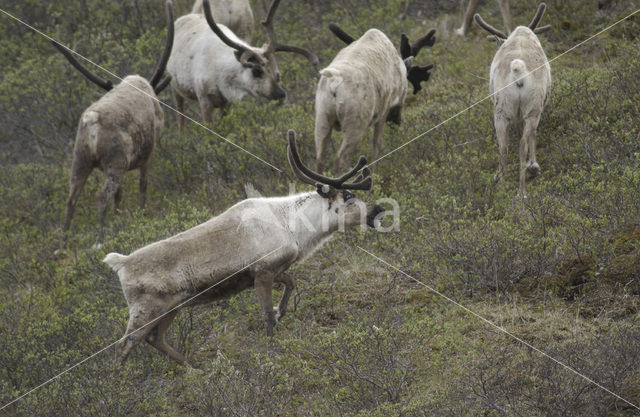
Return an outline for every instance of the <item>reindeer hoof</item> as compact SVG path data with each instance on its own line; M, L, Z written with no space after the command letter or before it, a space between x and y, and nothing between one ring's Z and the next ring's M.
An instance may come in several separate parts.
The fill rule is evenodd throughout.
M540 168L538 164L534 163L529 165L526 168L526 177L527 181L533 180L535 178L540 174Z

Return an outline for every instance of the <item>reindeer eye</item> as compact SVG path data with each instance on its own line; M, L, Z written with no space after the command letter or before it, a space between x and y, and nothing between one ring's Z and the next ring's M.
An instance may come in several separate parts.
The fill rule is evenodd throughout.
M256 78L260 78L263 76L264 72L261 67L253 67L252 70L252 75Z

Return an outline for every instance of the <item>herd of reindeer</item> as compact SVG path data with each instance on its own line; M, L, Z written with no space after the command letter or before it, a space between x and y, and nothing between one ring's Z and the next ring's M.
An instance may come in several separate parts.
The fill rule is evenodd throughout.
M286 314L288 300L296 284L286 270L315 251L338 229L359 226L379 227L385 209L354 196L353 190L371 190L372 181L366 158L361 156L354 167L335 179L322 174L333 128L342 131L343 141L334 159L334 171L343 172L372 125L374 158L380 150L385 122L401 124L401 113L410 83L415 95L429 78L433 65L419 66L412 63L422 48L435 44L435 29L413 43L402 33L399 51L382 31L372 28L357 39L332 23L330 31L346 45L320 74L315 101L315 134L316 162L315 171L304 164L297 148L296 132L289 130L287 156L292 171L300 181L314 186L316 190L283 197L245 199L203 224L125 255L110 252L103 260L117 273L129 308L129 320L125 335L116 343L116 358L123 363L134 346L145 340L177 362L188 364L187 359L166 342L166 331L181 307L206 303L232 296L253 286L266 321L266 334L272 337L274 325ZM81 114L73 154L70 185L63 228L66 236L80 192L93 168L103 169L106 178L98 198L99 243L104 239L105 214L112 200L117 208L121 195L121 180L128 170L140 169L140 205L144 207L150 158L163 129L164 117L158 94L170 84L177 109L179 131L183 129L184 100L198 101L203 121L212 122L214 108L223 112L232 102L248 97L283 100L287 92L282 88L275 53L281 51L301 54L317 67L318 59L310 50L278 42L273 22L280 0L273 0L263 22L269 41L261 47L250 46L254 17L247 0L197 0L191 13L174 20L171 0L166 1L167 36L165 49L151 78L131 74L116 85L93 74L76 60L71 50L54 41L54 45L80 72L107 92ZM490 67L490 91L494 105L494 121L500 152L498 178L502 176L506 168L509 124L522 119L523 133L520 144L520 196L526 197L525 181L538 176L540 169L535 157L535 133L550 91L551 79L549 62L536 35L549 30L550 26L537 27L547 6L541 2L530 25L514 27L507 0L498 0L507 32L496 29L475 13L479 0L471 0L458 33L464 37L473 19L500 45ZM285 285L279 305L273 308L272 287L275 281Z

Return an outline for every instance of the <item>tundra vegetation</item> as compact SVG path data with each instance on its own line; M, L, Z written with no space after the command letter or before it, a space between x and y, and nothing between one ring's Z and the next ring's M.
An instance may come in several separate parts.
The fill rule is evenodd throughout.
M9 416L109 415L412 416L632 416L638 414L620 400L502 334L356 248L365 248L637 404L640 397L640 224L640 108L640 21L635 16L552 63L553 88L536 133L537 158L544 170L528 187L524 210L517 201L519 162L517 152L508 155L504 180L494 185L499 153L489 99L372 166L373 186L365 199L395 198L402 209L400 232L381 234L354 230L339 235L303 263L289 269L297 284L286 315L269 339L253 289L230 299L181 311L167 332L167 341L199 368L191 371L146 345L133 349L123 367L116 366L112 347L0 412ZM120 338L127 327L128 309L117 277L102 260L108 252L127 253L211 219L244 198L244 184L249 182L265 196L285 195L295 178L288 168L284 133L295 128L305 164L313 165L314 96L318 71L297 55L283 54L278 63L290 103L240 101L210 127L283 170L282 174L190 122L180 136L174 114L165 109L165 127L149 171L146 210L138 209L136 173L123 176L120 212L110 215L102 248L93 250L97 217L93 198L105 182L100 173L90 176L79 199L65 250L59 252L75 134L80 114L103 93L83 80L47 40L0 14L0 195L0 404L5 403ZM406 95L402 126L385 125L382 152L390 151L487 95L490 64L497 49L482 30L472 30L464 40L453 33L460 23L459 1L299 0L293 8L284 0L278 12L278 35L317 53L323 69L344 46L326 27L336 21L347 33L360 34L374 26L390 36L404 32L413 40L436 27L439 41L416 64L437 62L438 68L419 93ZM1 7L118 74L151 74L166 36L163 2L5 0ZM632 2L613 0L600 10L595 2L548 0L544 22L554 28L539 39L550 59L630 12ZM538 1L512 2L514 21L527 23ZM484 19L497 25L501 17L497 3L489 0L480 10ZM190 12L193 1L175 0L175 16ZM256 23L264 18L265 2L251 1ZM522 126L512 126L511 146L516 147ZM363 140L356 154L367 154L371 144ZM263 31L255 30L254 44L267 40ZM167 89L159 98L172 101Z

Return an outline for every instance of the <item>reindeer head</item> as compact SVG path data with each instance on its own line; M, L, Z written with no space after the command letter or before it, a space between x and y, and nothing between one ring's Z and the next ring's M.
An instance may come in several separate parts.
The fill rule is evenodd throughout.
M430 64L425 66L415 66L411 64L413 60L424 46L432 47L436 40L435 36L436 30L432 29L428 34L420 38L415 42L410 44L406 34L401 34L400 54L405 63L407 70L407 78L413 87L413 93L416 94L422 89L421 84L429 79L430 75L430 71L434 68L434 64ZM348 45L355 41L355 38L347 33L334 23L329 23L329 29L334 35ZM399 114L390 116L387 120L399 124Z
M149 78L149 82L157 95L169 84L171 78L169 75L165 75L165 69L172 49L174 36L174 30L172 4L171 0L167 0L165 6L167 30L167 37L164 51L154 71L153 75ZM105 80L92 73L77 60L73 55L74 52L52 39L52 44L66 57L68 61L88 79L100 87L107 91L113 89L113 83L109 80Z
M493 41L497 41L499 44L505 41L508 37L505 33L499 30L485 22L480 15L476 13L474 17L477 24L491 34L486 40ZM551 25L541 26L543 27L537 27L546 9L546 3L541 3L538 8L534 17L528 26L528 28L536 34L544 33L552 29Z
M366 166L367 162L365 156L360 157L357 164L346 173L337 178L326 177L311 170L302 163L297 149L296 134L294 130L288 130L288 160L295 175L303 182L315 186L318 194L326 201L325 207L327 217L332 219L335 223L347 227L365 224L373 228L380 226L380 220L384 213L384 209L377 205L360 199L349 190L370 190L372 185L371 172ZM346 182L360 172L353 182Z
M244 68L243 74L240 75L248 93L254 96L261 96L273 100L280 100L286 98L286 93L280 84L280 77L275 52L281 51L298 53L309 59L315 67L318 63L318 58L311 52L303 48L282 44L277 41L273 23L273 17L281 0L273 0L263 24L270 41L261 48L254 48L231 38L216 24L212 15L209 0L203 0L203 9L205 18L214 33L227 45L235 50L235 56L237 60Z

